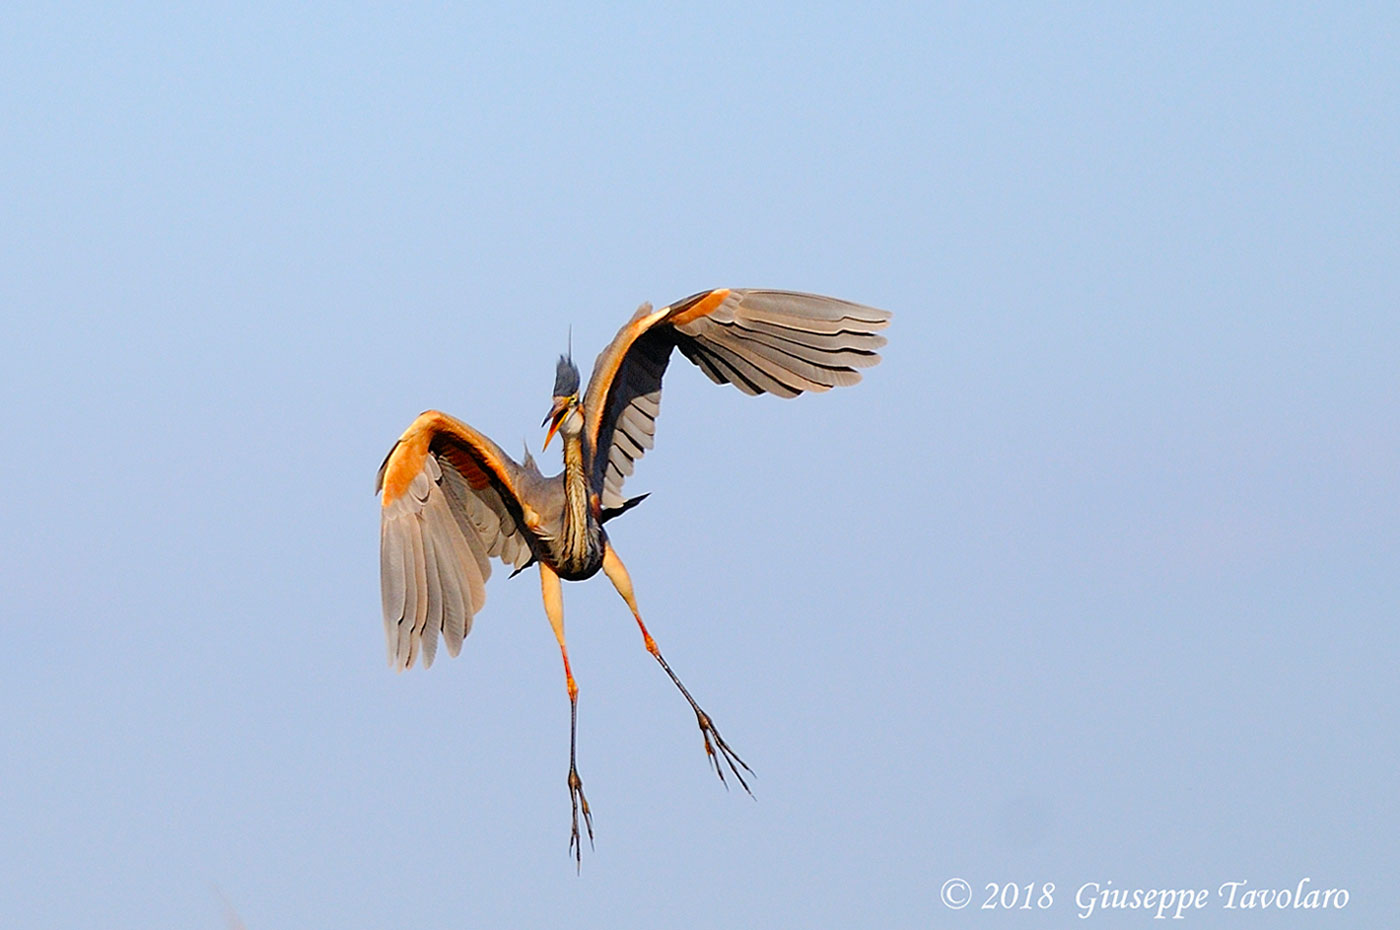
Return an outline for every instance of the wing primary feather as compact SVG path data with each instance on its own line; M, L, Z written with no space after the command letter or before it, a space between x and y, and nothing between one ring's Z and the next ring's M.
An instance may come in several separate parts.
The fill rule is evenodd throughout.
M864 328L874 325L882 326L887 324L891 316L888 311L825 296L790 291L750 289L731 292L738 297L725 302L734 307L736 313L762 313L796 319L833 321L847 319L867 324Z
M823 391L835 386L848 383L842 375L833 369L822 369L785 352L728 330L710 335L713 341L759 370L795 389L814 391Z
M400 628L400 643L405 655L405 668L412 668L417 658L422 629L426 619L428 604L426 558L424 550L421 517L415 515L409 536L412 547L414 574L413 582L414 600L414 612Z
M442 589L442 605L441 630L450 655L458 655L465 634L466 618L469 614L468 600L463 588L464 582L465 559L470 557L457 522L453 519L445 497L436 494L429 502L428 525L432 530L435 550L438 556L439 576Z
M736 372L720 357L691 339L677 345L681 352L717 384L732 384L743 392L752 396L762 393L761 389L750 383L742 376Z
M793 341L758 330L746 330L741 338L748 342L761 344L817 366L828 368L852 368L873 366L880 361L880 356L872 350L863 350L846 347L836 348L823 348Z
M422 534L427 599L422 626L415 630L424 667L429 669L436 654L437 636L442 624L443 601L441 575L444 566L442 560L446 553L440 553L437 546L435 520L432 503L440 497L440 492L435 491L431 493L426 507L420 518L420 530Z
M391 667L397 666L398 652L398 629L405 615L408 569L406 554L405 522L398 518L385 518L381 527L381 582L384 620L388 660Z
M775 374L765 370L717 340L708 339L703 350L720 361L736 374L757 393L767 392L790 399L801 392L801 386L784 383Z
M831 335L847 332L864 332L874 328L883 328L885 323L871 323L843 318L814 318L806 317L798 318L778 313L774 313L754 308L745 308L744 318L806 332ZM681 327L680 331L685 332L686 327Z
M760 321L745 315L736 318L733 324L753 333L760 333L771 338L821 349L840 351L844 350L874 353L880 348L887 344L887 338L875 332L843 330L835 333L825 333Z

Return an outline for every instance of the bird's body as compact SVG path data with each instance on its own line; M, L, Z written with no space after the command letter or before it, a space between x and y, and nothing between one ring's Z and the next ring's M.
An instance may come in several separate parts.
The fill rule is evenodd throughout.
M695 710L709 756L723 780L721 757L743 786L747 766L734 754L665 661L641 619L627 572L602 525L641 501L622 497L621 486L652 442L664 373L674 349L678 350L718 383L732 383L747 393L772 393L787 397L859 381L857 368L877 364L887 312L825 297L778 291L720 289L701 293L655 311L644 304L599 356L584 394L571 359L559 359L546 446L557 430L562 440L563 472L546 478L528 455L518 464L489 439L463 422L433 410L420 415L392 448L380 470L377 487L381 497L381 585L390 663L403 670L420 656L431 665L439 633L454 656L483 602L491 558L498 558L518 571L537 562L545 607L562 651L573 722L576 718L577 692L564 639L560 580L584 580L603 570L629 605L648 648ZM574 727L571 723L570 789L575 811L571 842L578 856L578 812L581 807L592 838L591 817L574 764Z
M581 436L581 422L578 429L572 431L567 420L561 428L564 469L559 477L563 495L560 536L551 551L552 565L561 578L568 580L584 580L595 574L602 566L605 538L597 498L589 493ZM582 420L575 412L570 419Z

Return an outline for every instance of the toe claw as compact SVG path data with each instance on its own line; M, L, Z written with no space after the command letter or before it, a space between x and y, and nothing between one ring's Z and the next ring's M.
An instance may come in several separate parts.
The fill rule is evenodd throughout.
M697 720L701 729L708 760L722 783L728 788L728 783L724 770L724 764L728 765L730 771L747 793L752 797L754 793L740 771L740 767L752 776L752 770L732 749L721 736L708 715L697 709Z
M576 860L576 868L581 870L581 837L579 827L579 811L582 810L586 831L590 842L590 849L595 848L590 806L583 792L582 781L576 770L571 769L568 779L572 810L572 826L569 850Z

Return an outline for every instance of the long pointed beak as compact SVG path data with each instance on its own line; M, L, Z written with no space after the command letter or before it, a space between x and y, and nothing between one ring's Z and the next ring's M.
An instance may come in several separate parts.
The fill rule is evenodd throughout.
M542 449L546 449L562 423L568 409L567 399L558 399L542 422L541 426L548 424L548 431Z

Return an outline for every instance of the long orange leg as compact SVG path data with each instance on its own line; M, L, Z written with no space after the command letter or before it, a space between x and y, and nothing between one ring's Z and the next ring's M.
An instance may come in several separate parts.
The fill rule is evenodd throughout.
M566 685L571 705L570 766L568 780L572 809L572 829L569 849L576 857L576 867L581 868L581 840L579 828L579 813L581 807L591 847L594 839L589 805L583 792L582 781L576 770L576 733L578 688L572 674L564 635L562 593L559 576L545 562L539 562L539 570L544 606L561 651L566 679Z
M636 603L630 578L625 566L617 555L610 542L606 540L602 566L605 573L629 607L643 636L645 648L658 662L694 710L703 737L707 756L720 780L728 786L720 759L727 764L731 772L745 790L752 796L752 792L739 768L752 775L752 771L721 737L708 714L700 707L665 660L643 621Z

